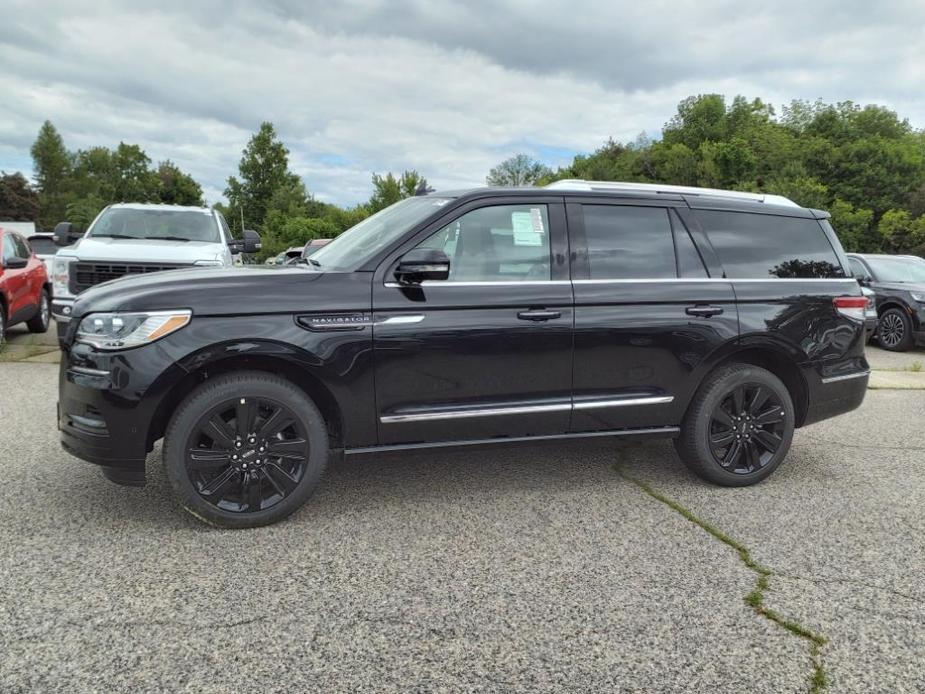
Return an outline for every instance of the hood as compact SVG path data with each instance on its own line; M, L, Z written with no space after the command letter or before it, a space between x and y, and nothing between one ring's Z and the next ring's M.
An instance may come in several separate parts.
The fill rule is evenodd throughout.
M918 293L925 293L925 282L877 282L874 289L886 289L894 291L910 291Z
M155 263L193 263L199 260L218 260L224 251L224 244L217 242L205 242L197 241L181 242L170 240L136 239L123 239L90 236L81 239L73 245L60 249L59 254L74 257L81 261L92 260L115 261L121 262L132 261Z
M211 267L172 270L142 275L130 275L94 286L80 294L75 302L72 314L76 319L91 312L118 311L137 311L188 308L198 315L211 316L295 312L306 311L309 286L324 275L301 266L236 266L231 268Z

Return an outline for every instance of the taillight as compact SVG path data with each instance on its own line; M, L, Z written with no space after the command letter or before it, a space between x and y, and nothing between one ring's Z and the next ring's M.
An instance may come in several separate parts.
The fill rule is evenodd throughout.
M863 296L843 296L833 298L834 306L837 312L843 316L863 322L865 317L865 310L868 304L868 298Z

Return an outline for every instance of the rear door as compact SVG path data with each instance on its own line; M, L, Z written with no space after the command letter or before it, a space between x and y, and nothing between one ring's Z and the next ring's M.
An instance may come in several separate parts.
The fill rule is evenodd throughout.
M737 307L731 282L711 278L707 268L717 266L714 258L697 245L684 220L690 216L683 200L618 200L596 197L568 204L569 237L576 253L573 276L575 298L574 385L574 409L571 425L572 432L671 426L678 424L695 385L692 373L712 351L738 335Z
M373 284L375 374L380 444L416 443L557 434L568 431L571 402L573 301L569 276L564 211L561 197L539 196L475 201L437 221L386 260L376 273ZM399 257L415 246L444 249L451 261L450 279L408 287L397 284L393 274Z

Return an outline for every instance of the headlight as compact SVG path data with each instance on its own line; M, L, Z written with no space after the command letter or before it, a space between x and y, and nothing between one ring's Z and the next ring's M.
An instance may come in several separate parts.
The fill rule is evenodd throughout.
M70 265L75 258L56 255L54 259L52 276L53 286L53 292L54 296L70 295L69 284L69 271Z
M912 292L911 294L912 298L916 301L925 303L925 293L917 292Z
M188 324L191 318L191 310L178 310L176 311L157 311L133 313L124 312L102 313L91 313L82 319L78 328L76 340L90 344L101 350L122 350L150 343L162 338L178 330Z

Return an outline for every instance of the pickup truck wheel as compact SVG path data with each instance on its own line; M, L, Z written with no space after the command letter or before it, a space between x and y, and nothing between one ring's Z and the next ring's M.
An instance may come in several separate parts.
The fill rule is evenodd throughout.
M170 422L165 437L164 461L168 478L183 505L198 518L217 526L229 528L255 527L274 523L288 516L304 504L317 486L329 454L328 436L324 420L315 404L298 388L284 379L265 372L238 372L214 378L201 385L184 400Z
M894 308L886 311L880 318L877 333L880 346L891 351L908 351L913 345L912 325L908 316L899 309Z
M683 421L681 435L675 442L676 449L683 462L696 474L704 479L723 486L747 486L766 478L780 465L789 451L795 424L793 406L788 390L776 376L762 368L746 364L734 364L719 369L708 377L694 398Z
M31 333L45 333L48 329L50 321L50 305L49 296L47 290L43 290L41 294L39 307L34 317L26 322L27 327Z

